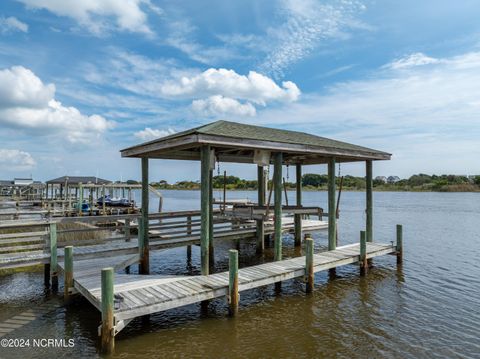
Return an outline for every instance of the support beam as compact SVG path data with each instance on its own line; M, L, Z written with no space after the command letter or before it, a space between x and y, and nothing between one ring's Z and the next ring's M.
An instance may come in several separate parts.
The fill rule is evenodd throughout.
M82 216L83 214L82 208L83 206L83 202L84 192L83 185L81 182L78 184L79 188L79 192L78 209L78 216Z
M209 264L210 272L212 272L214 267L214 233L213 210L213 169L210 169L209 178Z
M265 191L264 166L257 166L257 173L258 195L258 206L265 206ZM265 241L264 220L256 220L256 232L257 240L256 249L257 253L263 253L265 246Z
M73 278L73 246L66 246L64 249L64 300L67 301L69 300L70 293L71 287L72 289L74 285Z
M209 242L210 234L209 236L210 228L210 201L209 188L211 153L209 145L206 145L201 148L201 231L200 235L201 255L201 271L202 275L209 275Z
M302 207L302 169L301 164L296 164L296 203L297 207ZM300 246L302 237L302 214L294 214L295 238L295 246Z
M396 237L397 265L401 265L403 260L403 226L399 224L397 224L396 229Z
M114 350L114 340L115 336L114 323L114 269L110 267L102 269L101 274L101 313L102 317L101 330L101 349L103 353L112 353Z
M274 244L274 258L276 262L282 260L282 166L283 158L282 153L274 153L274 175L273 179L274 191Z
M335 158L330 158L328 164L328 250L335 250L336 248L336 196L335 173Z
M142 191L141 216L139 226L139 245L140 257L139 274L149 274L149 223L148 219L149 211L149 183L148 158L145 157L141 159L142 181Z
M58 289L58 280L57 257L57 227L56 223L50 223L50 234L49 232L50 238L50 274L52 286L52 290L56 292Z
M366 238L367 242L373 242L373 181L372 164L372 160L367 160L366 163Z
M238 312L239 297L238 284L238 251L231 249L229 252L229 295L228 299L229 305L229 311L231 316L235 316Z
M305 270L306 286L306 292L310 294L313 290L314 286L314 245L313 240L310 235L306 236L305 240L306 256L306 266Z
M360 275L365 275L368 270L368 262L366 256L366 232L361 230L360 235L360 254L359 259L360 259L359 263L360 267Z

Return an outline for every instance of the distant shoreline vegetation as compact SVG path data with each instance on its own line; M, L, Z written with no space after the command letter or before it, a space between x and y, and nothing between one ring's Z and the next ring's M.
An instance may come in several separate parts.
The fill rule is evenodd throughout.
M387 177L376 177L373 181L374 191L401 191L424 192L480 192L480 175L472 176L446 175L437 175L417 174L405 179L401 179L395 176ZM302 185L304 191L326 190L328 180L327 175L312 174L304 174L302 177ZM200 181L181 181L171 184L164 180L161 180L150 184L157 189L185 190L198 190L200 187ZM245 180L235 176L226 176L226 190L257 190L257 180ZM365 178L346 175L343 179L343 190L350 191L360 191L365 189L366 183ZM223 189L224 185L224 176L213 176L213 187L216 189ZM286 190L295 190L296 183L285 181ZM337 176L336 181L338 190L341 179ZM126 182L132 184L136 184L139 182L132 180Z

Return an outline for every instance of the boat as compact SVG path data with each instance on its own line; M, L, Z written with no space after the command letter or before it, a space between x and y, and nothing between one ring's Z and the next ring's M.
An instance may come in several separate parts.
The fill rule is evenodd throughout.
M101 197L97 199L97 205L102 206L104 201L106 206L117 207L129 207L134 206L134 201L129 200L126 198L112 198L108 195L104 197L106 198Z

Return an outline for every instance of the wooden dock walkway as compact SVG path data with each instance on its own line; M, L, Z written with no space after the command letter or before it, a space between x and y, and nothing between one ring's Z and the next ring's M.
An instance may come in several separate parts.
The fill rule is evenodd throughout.
M75 245L75 256L78 258L94 258L100 256L107 257L138 253L138 239L134 236L128 241L120 237L99 244L83 245L81 239ZM41 264L49 263L50 259L50 253L48 245L39 245L36 243L30 246L43 247L42 249L34 250L26 247L23 252L21 247L11 247L16 252L7 251L10 247L0 247L0 269L6 269L23 267ZM198 245L200 242L200 233L194 230L191 235L171 235L172 230L167 229L163 231L155 229L151 229L150 250L159 250L190 245ZM214 227L214 240L220 240L247 239L256 237L256 229L254 223L241 226L240 228ZM309 219L302 220L302 229L304 233L316 231L328 228L328 223L324 221ZM283 233L293 232L294 228L294 222L292 217L284 217L282 228ZM274 230L273 223L265 222L265 235L272 234ZM64 252L63 248L58 248L58 254L59 260L64 257ZM40 234L35 241L36 242L41 240ZM15 239L24 243L25 239ZM182 229L186 233L186 226ZM17 238L23 235L18 233Z
M114 312L116 334L133 318L215 298L228 295L229 285L229 272L222 272L209 275L191 276L135 275L125 274L114 274L114 287L115 307ZM238 290L243 291L275 283L294 278L304 277L306 273L306 256L293 258L238 269ZM74 260L74 288L91 302L97 309L101 310L101 269L109 266L119 270L138 261L138 255L131 255L104 259L82 260ZM340 247L334 250L317 253L313 257L313 272L319 272L360 261L360 245L357 243ZM397 249L394 244L366 243L366 259L384 255L396 253Z

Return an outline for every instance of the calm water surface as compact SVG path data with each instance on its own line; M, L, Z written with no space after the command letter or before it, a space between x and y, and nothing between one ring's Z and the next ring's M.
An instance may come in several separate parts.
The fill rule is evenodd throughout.
M139 318L133 321L117 336L115 357L122 358L243 358L480 358L480 193L374 193L374 240L388 242L395 238L395 223L404 224L404 265L397 271L395 257L387 256L374 260L375 267L366 277L360 278L355 264L337 269L338 278L330 281L325 273L317 274L314 294L304 295L304 284L297 280L285 281L281 293L276 294L273 286L242 292L238 318L228 318L225 298L211 301L207 313L201 311L200 305L192 305L151 316L149 321ZM41 317L9 334L9 338L75 338L74 348L0 349L0 358L98 358L96 330L100 320L99 313L81 297L68 306L64 306L60 295L53 295L45 291L42 284L43 272L15 274L0 278L0 322L46 301L60 305ZM365 222L363 193L347 192L342 194L340 230L340 244L355 243ZM187 263L185 247L154 253L151 258L152 272L163 274L199 274L199 248L193 247L192 263ZM199 208L199 193L192 191L165 191L164 210L180 210ZM270 260L274 254L269 248L263 257L256 257L253 241L244 241L240 250L241 267ZM227 270L227 250L234 247L234 243L222 242L216 249L216 271ZM326 208L326 192L305 192L304 205L319 205ZM284 237L284 255L288 257L301 254L294 250L292 237ZM327 243L326 232L314 234L316 251L324 250ZM229 192L229 198L255 198L255 192ZM290 200L294 202L294 193L290 193ZM152 202L152 209L159 205Z

